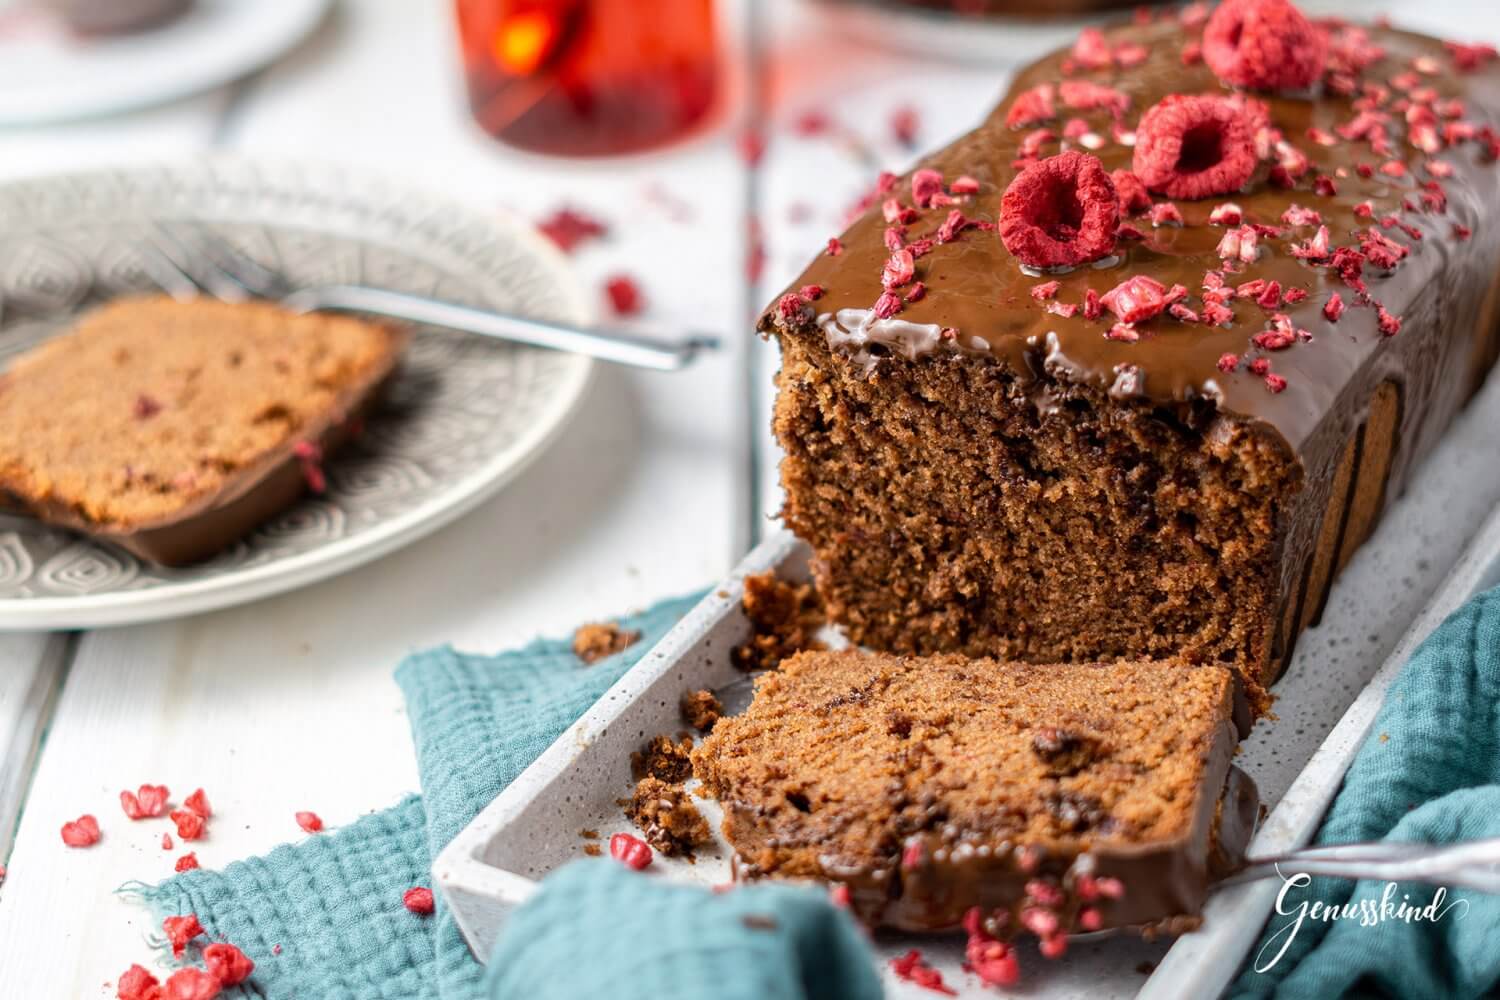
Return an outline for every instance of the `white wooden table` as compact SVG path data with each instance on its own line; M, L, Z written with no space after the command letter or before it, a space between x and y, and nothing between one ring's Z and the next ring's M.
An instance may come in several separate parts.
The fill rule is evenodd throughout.
M908 105L918 110L918 148L933 147L971 125L1001 92L1004 71L891 53L826 33L796 0L759 0L760 35L748 30L755 0L724 4L728 82L724 112L713 130L665 152L598 163L546 161L501 149L471 126L462 99L447 4L406 0L346 0L319 33L271 70L220 91L116 119L0 134L0 178L97 164L187 157L207 148L358 163L469 199L479 213L509 207L533 219L566 202L612 221L613 238L579 251L574 260L590 288L618 270L639 278L658 324L718 330L728 346L687 373L665 375L606 369L560 441L496 499L425 541L339 579L267 601L181 621L68 636L0 635L0 859L9 869L0 888L0 996L45 1000L113 996L113 979L132 962L150 963L145 912L112 894L124 882L161 880L188 845L212 868L301 836L293 813L313 809L334 826L389 805L417 786L408 728L391 672L405 652L439 643L494 650L709 584L731 566L778 507L766 413L774 352L747 335L749 315L841 227L842 213L882 167L900 167L915 153L894 138L890 115ZM217 812L208 840L162 851L159 824L128 824L116 795L145 782L169 784L177 798L204 786ZM1459 0L1391 5L1401 22L1472 38L1500 39L1500 14ZM60 824L88 811L100 817L106 836L92 850L68 850L59 839ZM754 120L768 122L769 148L756 170L740 155L740 129ZM749 280L748 219L758 218L768 254L759 285ZM802 137L788 126L806 110L822 111L839 125L834 135ZM650 192L665 191L690 209L686 222L663 208Z

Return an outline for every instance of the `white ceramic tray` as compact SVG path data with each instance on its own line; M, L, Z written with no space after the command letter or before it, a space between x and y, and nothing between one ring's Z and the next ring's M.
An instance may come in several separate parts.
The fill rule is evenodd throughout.
M1257 854L1301 845L1312 834L1378 707L1384 688L1416 643L1446 614L1481 587L1500 581L1500 463L1493 461L1493 428L1500 425L1500 378L1477 397L1336 584L1322 623L1304 634L1288 673L1276 687L1278 719L1257 725L1237 762L1254 777L1271 812L1254 845ZM790 579L806 576L806 550L784 531L761 545L709 596L438 855L433 874L475 954L487 959L507 914L533 891L536 879L584 853L583 829L598 830L602 844L612 832L630 829L615 801L631 789L629 754L653 734L681 730L677 698L692 688L744 690L744 678L729 663L729 648L747 638L751 627L740 609L743 576L772 568ZM1027 943L1021 953L1026 997L1214 997L1235 972L1269 912L1274 885L1223 893L1211 901L1203 929L1174 943L1124 936L1076 939L1062 961L1045 961ZM969 997L999 996L961 970L962 940L950 936L919 939L882 934L875 943L883 959L917 943L950 984ZM717 843L691 864L658 857L646 876L710 884L729 880L727 851ZM895 979L887 968L888 996L926 998L933 994ZM702 810L716 829L720 818L711 801Z

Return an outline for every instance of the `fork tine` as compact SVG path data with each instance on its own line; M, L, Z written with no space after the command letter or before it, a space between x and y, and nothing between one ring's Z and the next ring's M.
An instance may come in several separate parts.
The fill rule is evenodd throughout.
M151 237L139 247L143 266L149 277L171 297L181 302L192 301L202 296L204 289L178 261L159 238Z
M190 277L193 282L213 296L227 302L243 302L256 297L256 292L231 273L210 260L203 259L203 254L185 243L178 233L158 225L156 246L170 257L176 267ZM176 253L166 249L168 243L175 248Z
M263 298L280 299L291 291L289 285L279 273L261 264L233 245L228 239L207 229L197 228L192 231L191 240L198 250L218 268L238 284L249 290L252 294Z

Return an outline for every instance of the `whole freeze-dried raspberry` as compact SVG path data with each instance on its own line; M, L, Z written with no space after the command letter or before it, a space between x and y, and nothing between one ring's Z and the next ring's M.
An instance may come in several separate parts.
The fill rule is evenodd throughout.
M1228 98L1210 96L1170 95L1148 110L1141 120L1133 156L1133 171L1149 189L1176 199L1196 199L1235 192L1245 185L1255 169L1254 126L1248 111Z
M1039 161L1025 168L1011 183L1002 197L999 234L1007 250L1025 264L1042 268L1080 264L1106 257L1114 249L1119 217L1118 195L1112 182L1097 157L1071 150Z
M1288 0L1225 0L1209 19L1203 33L1203 56L1208 66L1221 81L1234 86L1263 90L1303 89L1308 87L1321 76L1328 57L1328 40L1323 31L1313 24Z

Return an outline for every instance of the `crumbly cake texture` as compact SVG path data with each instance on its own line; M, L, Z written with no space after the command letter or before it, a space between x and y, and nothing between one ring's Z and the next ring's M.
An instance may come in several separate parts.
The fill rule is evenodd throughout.
M685 692L680 698L680 708L684 721L695 730L701 733L710 732L715 724L724 714L724 707L720 700L710 690L701 689Z
M751 638L731 650L732 663L740 669L750 671L773 669L785 658L805 649L819 648L820 642L814 637L826 620L820 597L812 584L782 580L772 571L746 576L743 586L742 607L752 626Z
M785 522L813 547L816 582L829 614L859 645L902 653L960 652L1039 662L1176 656L1239 668L1260 711L1301 630L1319 619L1332 582L1496 360L1500 228L1486 215L1500 198L1500 65L1488 47L1443 42L1394 29L1306 19L1284 0L1235 0L1210 14L1201 4L1080 37L1076 45L1024 69L991 117L905 177L882 176L860 216L761 317L760 332L778 337L783 355L773 428L784 449ZM1099 236L1111 218L1095 158L1120 201L1112 245L1099 255ZM1216 73L1258 89L1233 90Z
M218 522L194 537L194 520L215 513L245 530L295 500L308 487L322 489L321 461L393 368L407 337L401 330L344 317L297 315L266 303L178 302L162 296L115 301L88 314L70 331L22 355L0 378L0 494L37 516L121 544L164 562L191 561L232 540ZM272 495L252 497L258 487L269 484ZM176 538L151 533L180 528Z
M710 828L683 786L653 777L647 777L638 782L626 811L628 816L640 829L651 846L666 856L690 856L694 847L708 842L711 838Z
M1042 666L967 659L957 655L911 658L847 651L801 653L759 678L753 704L743 715L722 719L693 756L694 772L725 809L724 835L738 851L741 876L816 877L848 884L856 913L869 923L922 931L954 927L975 906L1008 936L1025 927L1044 937L1107 926L1140 926L1195 913L1206 891L1212 857L1237 857L1247 839L1255 802L1238 777L1231 783L1236 681L1228 668L1164 663ZM1215 820L1223 790L1236 786L1228 820ZM1216 855L1209 839L1216 822L1221 833ZM1027 908L1043 908L1050 916L1026 915Z

